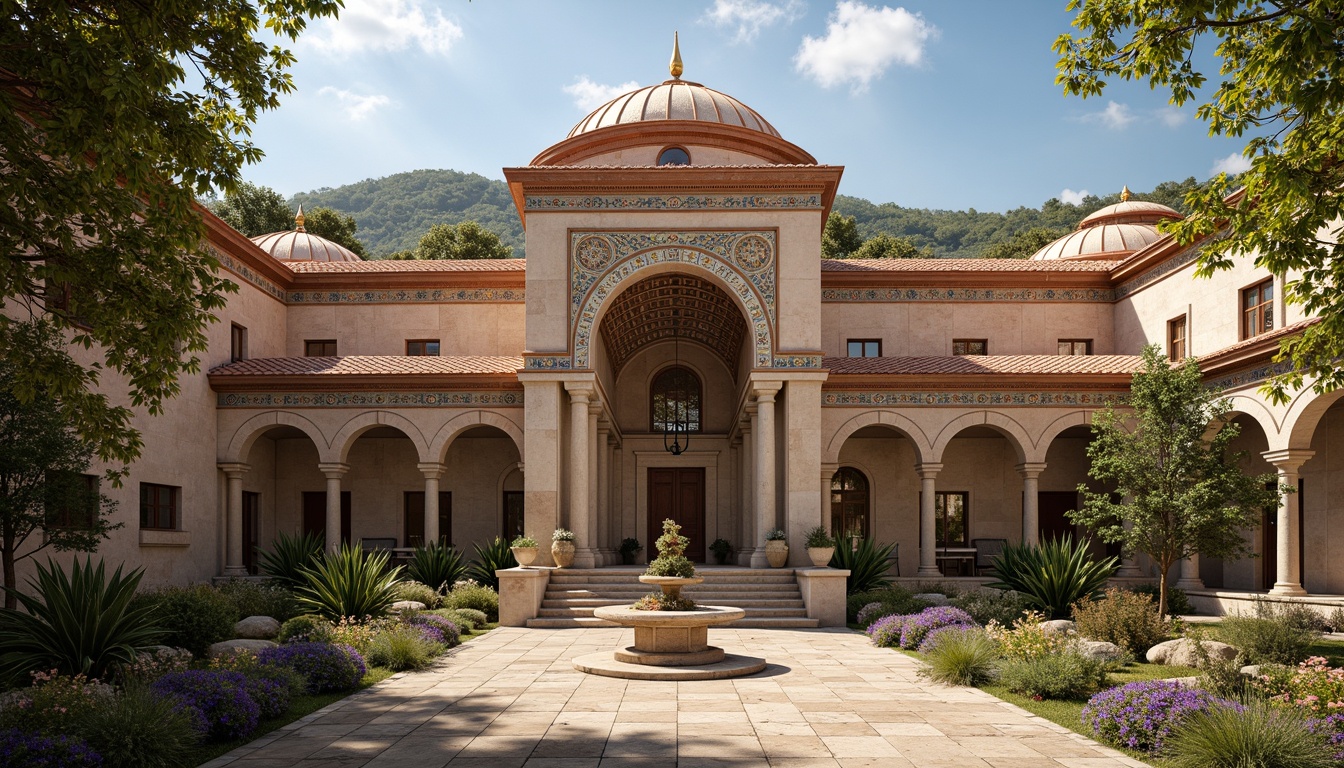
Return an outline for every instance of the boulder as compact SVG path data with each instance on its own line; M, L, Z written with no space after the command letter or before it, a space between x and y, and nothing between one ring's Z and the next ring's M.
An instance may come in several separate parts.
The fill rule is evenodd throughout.
M920 600L932 606L945 606L949 605L949 600L947 596L940 593L920 593L912 595L914 599Z
M272 641L263 639L234 639L211 644L207 651L207 657L214 658L240 650L244 650L256 653L264 649L276 647L278 644Z
M1124 659L1126 655L1125 651L1117 645L1109 642L1083 639L1077 642L1076 649L1081 655L1093 659L1107 662L1120 661Z
M241 620L235 624L234 633L236 638L247 639L261 639L270 640L275 638L279 633L281 626L280 622L273 618L265 616L251 616Z
M1076 623L1070 620L1052 620L1042 622L1040 626L1046 634L1059 634L1070 635L1076 633Z
M1185 638L1161 642L1147 651L1146 658L1149 663L1177 666L1199 666L1196 654L1195 641ZM1211 659L1234 660L1238 651L1232 646L1218 641L1204 640L1202 645Z
M391 606L391 610L395 612L418 611L422 611L426 609L426 605L422 602L407 600L394 602Z
M1244 666L1239 670L1240 674L1252 677L1259 677L1261 674L1261 665L1254 664Z

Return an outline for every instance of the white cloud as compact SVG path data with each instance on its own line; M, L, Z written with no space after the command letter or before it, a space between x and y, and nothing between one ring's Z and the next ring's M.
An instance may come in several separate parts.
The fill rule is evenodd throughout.
M911 13L903 8L874 7L852 0L843 0L829 17L826 36L818 38L805 36L795 58L796 69L826 88L849 82L854 93L862 93L895 62L914 67L924 61L924 44L940 32L919 14Z
M339 20L320 22L313 33L301 39L318 50L335 55L342 55L365 51L389 52L403 50L414 46L431 55L445 55L464 34L461 26L449 19L437 8L427 9L417 0L345 0L344 9L339 12Z
M1122 129L1133 123L1137 118L1126 104L1109 101L1105 109L1098 112L1086 114L1079 118L1082 122L1099 123L1108 128L1116 130Z
M571 85L564 86L563 91L573 97L576 105L585 110L591 110L625 93L638 89L640 85L636 80L616 85L608 85L596 83L587 76L583 76Z
M1230 175L1240 174L1250 169L1251 165L1251 161L1238 152L1217 160L1211 169L1210 176L1215 176L1221 173L1226 173Z
M1178 108L1173 106L1168 106L1157 111L1156 114L1157 119L1169 128L1175 128L1180 126L1186 122L1188 118L1187 114Z
M779 23L788 24L801 17L804 5L798 0L788 0L784 2L768 2L764 0L715 0L714 4L705 14L702 21L718 27L736 27L735 42L751 42L756 38L762 29Z
M389 97L381 94L363 95L347 90L326 86L317 91L319 96L333 96L338 101L351 121L361 121L373 114L376 109L390 105L391 101Z
M1059 198L1062 203L1073 205L1081 205L1085 197L1089 195L1089 191L1085 189L1077 191L1065 188L1060 194Z

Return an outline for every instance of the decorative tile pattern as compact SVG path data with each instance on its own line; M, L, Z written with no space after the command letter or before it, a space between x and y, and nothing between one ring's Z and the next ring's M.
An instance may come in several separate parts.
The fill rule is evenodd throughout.
M206 247L210 255L216 259L222 267L283 302L287 299L285 292L279 285L255 272L251 268L207 242Z
M564 370L571 369L571 358L567 356L524 355L524 370Z
M765 194L761 195L620 195L600 196L578 195L530 196L525 199L525 211L595 210L779 210L783 209L816 210L822 207L820 194Z
M824 367L823 355L779 355L774 357L772 368L781 369L820 369Z
M822 406L849 406L910 407L927 406L936 407L981 406L1012 407L1022 406L1037 407L1091 407L1100 408L1112 404L1122 405L1129 401L1128 391L1019 391L1001 390L991 391L844 391L828 390L823 392Z
M1009 289L988 289L925 287L921 288L885 288L869 289L863 288L823 289L821 300L825 302L885 302L889 303L908 302L1113 302L1116 298L1116 292L1108 289L1063 288Z
M1292 364L1288 362L1281 362L1257 367L1229 374L1205 381L1205 386L1210 389L1225 391L1236 389L1260 383L1268 379L1292 370Z
M275 407L302 408L326 408L386 406L391 407L457 407L474 406L521 407L524 403L524 394L519 391L446 391L432 392L397 391L393 392L277 392L221 393L217 395L217 405L221 408L252 408Z
M396 304L419 303L520 303L525 301L525 289L506 289L485 288L481 289L439 289L340 291L291 291L284 294L283 299L290 305L315 304Z

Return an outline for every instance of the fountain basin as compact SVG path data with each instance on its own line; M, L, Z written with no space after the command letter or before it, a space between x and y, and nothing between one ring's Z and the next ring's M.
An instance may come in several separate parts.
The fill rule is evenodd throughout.
M578 657L573 662L576 669L592 674L631 679L676 680L718 679L752 674L765 668L764 659L724 653L724 649L708 645L707 630L710 625L730 623L746 616L744 609L721 606L702 606L692 611L643 611L621 605L595 608L594 617L635 629L635 644L610 654L596 653ZM643 576L640 581L668 578ZM683 584L691 580L675 579ZM663 586L679 588L681 584Z

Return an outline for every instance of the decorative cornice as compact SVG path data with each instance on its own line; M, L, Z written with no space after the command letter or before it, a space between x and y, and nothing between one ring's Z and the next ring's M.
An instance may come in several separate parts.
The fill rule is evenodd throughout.
M970 288L948 287L921 287L917 288L823 288L821 295L822 302L832 303L867 302L890 303L915 302L1113 302L1116 298L1115 290L1096 288Z
M1275 376L1291 371L1293 367L1289 362L1268 364L1254 367L1212 378L1205 378L1204 383L1207 388L1224 391L1242 388L1251 385L1258 384Z
M470 288L454 289L441 289L346 290L336 291L291 291L284 294L284 300L290 305L317 304L403 304L428 303L525 303L525 290L521 288Z
M746 194L740 195L718 194L660 195L557 195L545 196L533 195L525 197L525 211L602 210L771 210L790 209L819 210L822 206L821 194L816 193L796 194Z
M283 302L286 300L286 293L282 286L262 275L250 265L228 253L216 247L214 243L209 243L207 247L209 251L219 262L221 267L225 269L273 297Z
M1098 408L1128 403L1128 391L1013 390L945 391L930 390L888 391L825 390L822 395L822 405L826 407L1084 407Z
M372 391L368 392L230 392L217 394L217 405L221 408L270 408L274 407L297 408L413 407L521 407L524 403L523 391Z
M1115 290L1116 300L1125 298L1168 275L1192 263L1199 255L1202 250L1198 247L1191 247L1157 264L1149 270L1140 273L1135 277L1117 286Z

